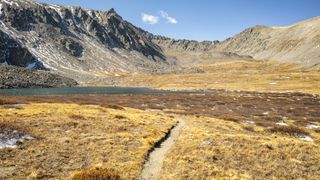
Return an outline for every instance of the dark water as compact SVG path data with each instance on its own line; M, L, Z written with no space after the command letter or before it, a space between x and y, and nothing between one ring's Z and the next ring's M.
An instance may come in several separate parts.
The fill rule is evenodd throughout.
M177 93L188 92L186 91L172 91L154 90L143 88L135 88L113 87L68 87L66 88L42 88L20 89L0 89L0 95L15 96L33 96L60 95L68 95L87 94L164 94Z

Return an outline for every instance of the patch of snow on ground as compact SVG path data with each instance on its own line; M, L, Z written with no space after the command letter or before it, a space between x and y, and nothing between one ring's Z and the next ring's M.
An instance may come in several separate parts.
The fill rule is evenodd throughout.
M2 1L5 2L5 3L10 5L11 6L15 5L19 7L19 4L17 2L4 0Z
M3 4L0 3L0 16L2 14L2 10Z
M280 120L275 123L278 125L283 126L287 126L289 125L282 120Z
M61 7L57 5L49 5L48 7L54 10L61 16L62 16L61 9Z
M247 123L252 124L256 124L254 123L256 122L249 120L247 121L245 122Z
M36 62L34 62L27 65L28 70L29 69L31 69L35 68L36 64Z
M306 128L311 129L319 129L320 127L319 125L309 124L306 126Z
M24 142L25 140L29 140L34 139L29 135L23 135L16 130L14 130L10 132L1 132L0 135L0 149L9 148L16 148L18 144Z
M299 138L304 141L311 142L313 141L313 138L310 136L304 135Z

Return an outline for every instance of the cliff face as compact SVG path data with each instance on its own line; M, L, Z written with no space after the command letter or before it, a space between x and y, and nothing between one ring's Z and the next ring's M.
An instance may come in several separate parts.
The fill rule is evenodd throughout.
M13 38L11 37L0 29L0 64L3 64L16 66L33 68L38 69L42 69L44 68L41 62L37 61L36 59L29 51L26 47L21 46L21 44Z
M0 48L1 53L0 62L23 67L36 63L36 68L44 67L74 78L80 78L87 75L94 76L103 72L105 75L112 75L116 73L147 72L154 72L169 69L170 64L174 64L173 60L168 60L161 50L159 46L146 36L144 31L136 27L124 20L112 9L105 11L86 10L79 7L68 7L39 3L29 0L0 0L0 38L1 43Z
M241 58L268 59L310 65L320 64L320 26L319 17L286 27L274 27L258 26L250 28L233 37L221 42L217 41L206 41L200 42L189 40L177 40L151 34L139 28L124 20L112 9L105 11L86 10L79 7L69 7L40 3L30 0L0 0L0 63L36 69L47 69L82 82L92 79L108 76L116 76L120 74L164 72L180 71L183 66L191 66L201 63L213 63L220 59L237 59Z

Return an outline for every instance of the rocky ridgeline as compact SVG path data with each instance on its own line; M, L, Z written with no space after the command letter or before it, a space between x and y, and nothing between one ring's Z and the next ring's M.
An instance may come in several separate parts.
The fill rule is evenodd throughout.
M71 79L63 77L59 75L53 74L47 71L39 71L23 68L12 66L0 66L0 89L7 88L27 88L36 87L40 88L59 87L65 87L76 86L77 82Z
M0 57L0 62L2 63L24 67L36 63L38 69L42 63L44 67L68 75L73 78L80 78L93 72L102 71L110 75L121 72L125 73L136 72L149 72L165 70L174 62L167 60L159 46L146 36L144 31L134 26L130 23L124 20L112 9L105 11L88 10L77 7L68 7L56 5L51 5L29 0L0 0L0 38L1 44L14 44L9 46L5 45L0 47L0 51L5 52L5 56ZM17 59L17 54L20 55Z
M201 41L201 42L193 40L184 40L186 39L180 40L174 39L161 36L153 36L151 37L153 41L153 42L161 46L162 47L169 49L174 49L180 51L208 51L213 49L215 45L219 43L219 41Z
M105 11L90 10L77 7L45 4L30 0L0 0L0 64L5 64L38 69L48 69L83 83L88 79L94 79L102 75L110 77L121 74L144 73L157 73L178 72L189 64L193 65L197 61L202 62L199 55L206 51L207 62L216 62L211 59L232 58L246 58L279 60L283 62L291 62L310 65L320 64L319 48L320 44L320 19L316 18L286 27L272 27L258 26L248 29L233 37L221 42L217 41L205 41L201 42L189 40L177 40L151 34L137 27L126 21L112 9Z

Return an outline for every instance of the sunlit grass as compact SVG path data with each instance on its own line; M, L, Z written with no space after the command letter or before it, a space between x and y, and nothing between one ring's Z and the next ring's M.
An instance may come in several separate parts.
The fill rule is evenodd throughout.
M282 64L272 61L254 62L256 61L236 61L234 62L227 62L205 65L200 65L199 68L203 70L205 73L185 74L165 74L149 76L151 75L136 75L133 77L130 76L126 79L130 85L143 85L158 89L192 90L227 89L225 90L240 91L278 92L298 92L314 94L320 94L320 71L304 71L292 64Z
M12 124L27 129L34 139L24 143L16 149L8 150L0 150L0 156L5 158L1 162L1 167L16 167L7 172L0 175L1 178L7 178L22 179L26 177L33 178L45 178L50 177L56 179L63 179L75 174L74 178L85 177L108 177L109 171L106 170L111 168L115 172L119 172L119 176L123 179L131 179L139 175L147 154L152 145L163 137L168 130L176 123L175 119L158 113L128 108L114 109L102 107L99 105L86 105L55 103L36 103L24 105L22 109L7 109L0 106L0 124ZM5 174L15 174L10 176Z

